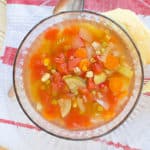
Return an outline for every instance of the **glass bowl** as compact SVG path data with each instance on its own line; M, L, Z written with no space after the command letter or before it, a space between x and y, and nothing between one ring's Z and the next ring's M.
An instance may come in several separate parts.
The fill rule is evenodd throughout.
M143 67L140 55L138 50L136 46L129 35L128 34L123 28L114 21L107 17L93 12L87 11L72 11L68 12L63 12L56 15L51 16L43 20L33 27L25 37L20 45L16 55L14 64L13 69L13 84L16 96L19 103L21 107L24 112L33 123L39 127L39 128L48 133L55 136L67 139L78 140L85 140L101 136L106 134L114 130L115 129L125 121L133 110L138 101L142 89L143 81ZM55 125L51 123L46 120L34 109L29 100L24 88L23 75L23 69L24 61L26 58L26 54L30 53L29 48L34 40L44 31L51 26L52 26L63 21L70 19L68 20L75 19L84 19L97 22L97 23L101 23L107 27L110 28L116 32L122 39L126 44L127 45L130 52L131 57L132 57L135 74L134 88L133 89L132 94L130 98L122 111L111 121L99 127L87 130L73 131L68 130Z

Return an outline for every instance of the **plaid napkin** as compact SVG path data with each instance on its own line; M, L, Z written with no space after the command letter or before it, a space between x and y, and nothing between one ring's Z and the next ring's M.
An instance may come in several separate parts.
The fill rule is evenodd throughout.
M0 58L0 146L4 146L10 150L52 150L50 149L59 150L114 150L118 149L119 150L149 150L150 144L150 129L149 131L150 123L150 94L148 93L142 94L138 104L128 119L118 128L109 134L105 136L93 140L85 141L70 141L57 138L53 136L47 134L39 129L33 124L29 120L22 111L17 102L17 100L11 99L8 96L8 91L12 84L12 66L14 59L16 51L21 41L28 31L37 23L42 19L48 16L52 15L52 11L56 2L55 0L46 0L48 1L40 0L8 0L7 11L7 28L6 39L4 45L4 52ZM122 1L124 0L115 0L117 1L109 0L96 0L90 1L86 0L85 3L85 9L88 9L98 11L104 11L112 9L118 7L125 8L129 8L137 12L144 23L150 27L150 10L147 6L149 1L145 1L144 3L140 3L140 0L135 0L133 5L132 0ZM150 66L146 65L148 66L144 66L145 78L144 83L150 80Z

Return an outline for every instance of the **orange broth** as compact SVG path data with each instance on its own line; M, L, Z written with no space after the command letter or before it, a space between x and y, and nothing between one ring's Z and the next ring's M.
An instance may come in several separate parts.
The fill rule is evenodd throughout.
M102 125L110 121L119 114L126 104L131 94L133 86L134 76L134 72L131 58L128 53L128 49L120 37L113 31L105 27L101 24L84 20L73 20L63 22L50 27L39 36L32 44L30 48L30 52L27 57L24 64L24 81L26 92L35 110L41 114L43 118L61 127L71 130L80 130L92 128Z

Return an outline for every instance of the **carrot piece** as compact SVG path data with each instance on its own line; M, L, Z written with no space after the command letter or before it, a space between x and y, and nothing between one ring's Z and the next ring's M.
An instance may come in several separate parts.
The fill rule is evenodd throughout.
M73 36L78 34L79 32L79 27L75 25L73 25L69 27L64 29L63 32L64 35L69 36Z
M123 99L124 97L128 95L128 91L124 91L120 93L116 96L118 99Z
M75 53L75 56L81 58L87 58L87 52L85 48L78 48Z
M86 72L88 70L89 64L90 64L88 59L82 59L79 64L79 68L84 72Z
M118 57L111 54L108 54L107 58L106 56L106 62L105 60L104 66L108 69L114 70L115 69L119 66L120 62L120 61Z
M53 120L60 117L60 109L58 105L51 105L47 108L44 108L44 110L42 112L43 117L48 120Z
M55 28L51 28L47 30L45 34L45 38L48 40L56 40L59 30L60 29Z
M120 75L116 76L112 76L109 80L109 86L110 90L114 93L119 93L124 90L124 86L125 88L127 84L128 86L128 80L124 77Z

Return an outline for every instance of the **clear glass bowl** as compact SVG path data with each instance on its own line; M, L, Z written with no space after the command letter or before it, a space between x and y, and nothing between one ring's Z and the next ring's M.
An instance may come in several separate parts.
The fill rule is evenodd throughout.
M77 11L73 11L69 12L63 12L59 14L49 17L41 21L40 23L33 27L25 37L22 42L17 52L15 59L13 70L13 83L17 99L21 107L24 112L32 122L44 131L55 136L67 139L78 140L84 140L93 138L101 136L106 134L112 131L124 122L126 118L127 118L134 108L139 98L141 91L143 83L143 67L141 59L139 52L134 43L130 37L125 30L120 27L117 23L110 19L100 14L95 13L87 11L81 11L83 12ZM44 119L32 106L29 99L28 98L24 88L23 75L23 64L27 54L30 53L29 48L34 40L44 31L49 27L68 19L82 19L91 20L99 23L100 22L113 30L118 33L118 34L124 41L128 46L130 50L130 54L133 60L134 67L135 73L135 78L134 87L132 93L132 95L128 101L128 102L124 108L119 115L115 117L112 121L96 128L88 130L76 131L72 131L62 128L51 123Z

